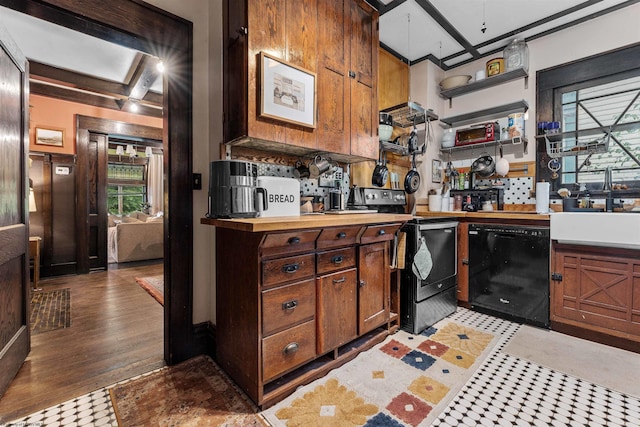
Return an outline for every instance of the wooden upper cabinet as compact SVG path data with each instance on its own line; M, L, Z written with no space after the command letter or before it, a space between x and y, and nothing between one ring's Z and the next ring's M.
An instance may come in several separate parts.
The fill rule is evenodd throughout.
M407 64L382 48L379 48L378 88L378 105L380 110L395 106L400 104L405 103L409 100L409 68Z
M378 13L362 0L318 0L319 44L318 87L322 89L318 91L318 148L328 151L372 159L377 158L378 147L377 70L379 36L378 29Z
M225 0L225 23L224 76L225 142L242 143L251 140L252 147L269 151L287 151L291 154L300 155L323 151L340 154L345 161L351 156L377 159L377 129L378 117L377 102L378 12L362 0ZM312 128L260 116L260 51L316 74L316 127Z

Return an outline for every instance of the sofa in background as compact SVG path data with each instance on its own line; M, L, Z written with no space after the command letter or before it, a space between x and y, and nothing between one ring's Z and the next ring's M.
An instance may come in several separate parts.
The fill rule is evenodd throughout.
M163 216L150 216L140 212L136 212L126 216L108 215L109 224L108 231L108 263L118 263L163 258Z

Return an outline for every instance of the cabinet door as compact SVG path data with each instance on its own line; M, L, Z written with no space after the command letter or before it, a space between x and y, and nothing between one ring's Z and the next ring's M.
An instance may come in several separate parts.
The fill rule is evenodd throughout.
M378 51L379 40L378 27L378 13L362 0L353 0L350 6L350 89L351 111L350 117L351 129L351 154L373 159L377 158L378 148L378 114L377 91Z
M317 87L322 89L317 92L318 119L316 132L320 150L350 155L349 131L350 121L349 80L348 76L349 66L349 28L345 13L348 13L351 0L318 0L318 52Z
M469 288L468 284L469 270L468 262L469 258L468 239L468 223L461 222L458 226L458 246L457 251L458 251L457 282L457 297L458 301L469 302Z
M317 297L318 311L317 322L318 326L317 341L317 353L320 355L336 348L356 338L357 334L357 300L356 296L357 280L356 268L318 277Z
M406 103L409 98L409 68L407 64L382 48L379 48L378 89L378 104L380 110Z
M380 242L359 247L358 272L359 276L358 299L358 334L361 335L372 330L388 321L389 317L389 302L390 272L388 251L386 242Z
M317 0L286 0L286 54L285 61L314 73L316 72L318 36L318 24L317 15L318 11ZM317 148L317 140L314 128L298 126L286 126L285 140L287 144L313 149Z

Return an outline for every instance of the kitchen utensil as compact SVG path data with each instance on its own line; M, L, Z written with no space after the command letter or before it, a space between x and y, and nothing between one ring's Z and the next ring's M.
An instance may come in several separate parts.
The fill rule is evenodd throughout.
M297 179L309 178L310 175L309 168L300 161L297 161L294 168L293 173L294 177Z
M313 161L309 166L310 178L314 179L318 177L329 170L331 166L330 162L326 159L320 156L316 156Z
M561 189L557 190L557 194L563 198L568 198L571 196L571 192L569 189L565 188L559 188Z
M500 157L496 163L495 170L496 174L504 177L508 174L509 170L509 163L503 156L503 149L501 144L499 148Z
M416 167L415 158L415 152L412 156L412 169L406 174L404 183L405 191L409 194L415 193L419 188L421 179Z
M468 84L472 76L468 75L457 75L444 78L439 84L442 90L450 89Z
M486 178L492 175L495 171L495 162L493 158L488 153L484 152L481 156L474 161L471 166L471 171L481 177Z
M340 210L344 210L344 197L342 192L338 189L333 189L329 191L329 210L333 211Z
M551 179L556 180L559 176L557 172L561 169L561 163L559 159L557 158L552 158L548 163L548 167L551 172L552 172Z
M378 187L383 187L386 185L388 178L388 170L386 166L386 153L380 150L379 156L379 160L374 169L372 176L372 185ZM383 159L383 153L384 155L384 162Z

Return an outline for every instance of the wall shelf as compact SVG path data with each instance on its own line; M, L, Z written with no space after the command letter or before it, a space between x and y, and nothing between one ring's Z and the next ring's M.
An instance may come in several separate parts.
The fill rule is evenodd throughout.
M463 126L461 125L472 124L507 115L513 113L521 112L523 113L527 111L529 107L527 102L525 100L521 100L515 102L482 110L445 118L441 118L440 122L444 123L452 127Z
M464 145L444 148L440 148L441 153L456 154L468 152L475 152L484 151L488 148L492 148L498 146L507 147L512 146L514 150L521 151L517 148L521 148L522 155L523 154L527 153L528 141L526 138L518 137L514 137L514 138L482 143Z
M521 78L525 78L525 89L528 89L528 73L522 68L520 68L515 70L503 73L493 76L461 86L441 91L440 96L450 101L450 107L452 98L458 96L495 86L506 82Z

